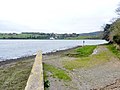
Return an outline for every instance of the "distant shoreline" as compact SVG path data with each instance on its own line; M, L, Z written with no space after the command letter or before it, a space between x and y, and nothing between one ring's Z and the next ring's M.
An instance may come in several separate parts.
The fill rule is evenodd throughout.
M59 39L102 39L101 36L101 34L104 32L100 31L95 31L97 32L83 33L82 34L76 33L62 33L64 34L60 33L62 34L58 33L50 33L36 32L28 32L14 33L0 33L0 39L52 39L50 40Z
M51 39L0 39L1 40L50 40L53 41ZM89 39L85 38L87 39L53 39L56 40L104 40L102 39Z
M13 63L14 62L21 61L25 60L34 59L36 55L32 55L30 56L26 56L14 59L7 59L3 61L0 61L0 66L7 64ZM76 46L74 47L62 50L57 50L54 52L50 52L44 53L41 55L53 55L63 52L71 50L82 46Z

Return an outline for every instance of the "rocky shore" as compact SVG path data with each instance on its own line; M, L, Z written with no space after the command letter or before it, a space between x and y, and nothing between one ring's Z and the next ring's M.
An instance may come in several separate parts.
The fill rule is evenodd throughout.
M1 61L0 62L0 66L3 65L8 64L19 61L27 60L35 58L36 55L30 55L32 56L27 56L14 59L9 59ZM60 53L61 53L74 49L78 47L81 47L79 46L75 46L77 47L70 48L63 50L57 50L54 52L43 53L43 55L54 55Z

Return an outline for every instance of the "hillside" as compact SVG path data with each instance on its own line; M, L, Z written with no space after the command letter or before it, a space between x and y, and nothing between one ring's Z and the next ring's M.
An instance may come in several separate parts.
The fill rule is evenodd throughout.
M104 32L102 31L97 31L95 32L86 33L78 34L81 36L99 36Z
M84 33L80 34L76 37L69 37L66 39L102 39L103 35L103 31L95 31L97 32Z
M120 19L119 17L116 21L111 24L106 24L106 25L104 29L104 35L103 39L105 39L113 43L115 43L120 44Z

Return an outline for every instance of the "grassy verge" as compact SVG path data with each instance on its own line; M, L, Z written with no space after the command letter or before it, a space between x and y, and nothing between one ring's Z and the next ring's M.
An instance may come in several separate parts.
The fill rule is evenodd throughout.
M74 57L88 57L91 53L92 55L93 50L97 47L93 45L89 45L91 46L86 46L80 47L71 52L66 54L67 56Z
M108 51L110 50L105 50L104 52L104 49L101 53L94 55L86 57L82 57L72 61L67 61L63 62L64 68L69 69L67 70L71 70L79 68L89 68L95 66L99 64L102 64L110 60L110 56L112 56L112 53ZM85 50L86 52L86 49Z
M51 65L45 64L43 64L44 70L44 71L49 72L52 74L52 77L58 78L58 79L66 81L70 81L71 79L65 71L61 69L59 69ZM44 76L46 77L48 76L45 76L46 74Z
M112 52L120 59L120 50L117 50L115 46L112 44L111 45L107 45L107 48Z
M14 63L10 65L6 65L5 67L0 67L0 90L24 90L28 79L29 75L30 74L33 62L33 60L29 60L25 61L21 61Z

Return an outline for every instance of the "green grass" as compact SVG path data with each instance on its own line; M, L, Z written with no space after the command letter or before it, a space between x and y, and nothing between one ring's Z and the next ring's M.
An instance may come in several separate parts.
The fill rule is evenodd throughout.
M0 90L24 90L30 73L31 72L32 64L31 62L33 62L33 60L31 61L32 60L28 61L21 61L14 64L8 65L10 66L1 67L0 70Z
M86 46L80 47L78 48L73 51L66 54L65 55L72 57L88 57L91 53L92 55L93 50L97 47L94 45L88 45L90 46Z
M44 69L43 71L43 75L44 81L44 89L47 90L50 86L50 82L49 82L47 73Z
M112 52L120 59L120 50L117 50L115 46L112 44L110 45L108 45L107 48Z
M66 81L70 81L71 79L67 73L63 70L55 67L51 65L45 64L43 64L44 70L44 71L52 73L52 77L58 78L58 79ZM47 76L46 75L46 77L47 77Z
M89 68L97 65L102 64L109 61L111 56L113 56L113 55L109 50L105 51L103 50L101 53L94 55L86 57L79 58L75 60L69 61L67 61L63 62L64 68L69 69L67 70L71 70L79 68Z
M67 40L75 40L88 39L101 39L100 36L80 36L76 37L70 37L64 38Z

